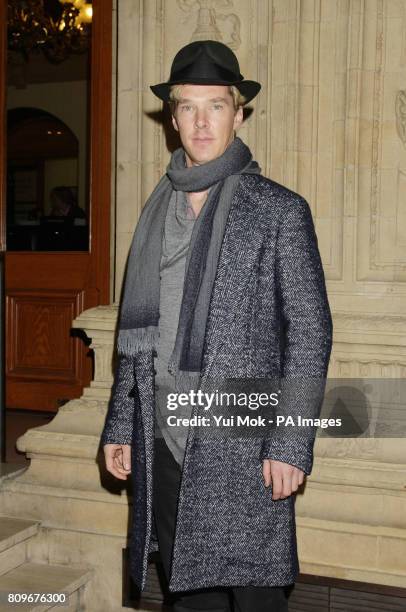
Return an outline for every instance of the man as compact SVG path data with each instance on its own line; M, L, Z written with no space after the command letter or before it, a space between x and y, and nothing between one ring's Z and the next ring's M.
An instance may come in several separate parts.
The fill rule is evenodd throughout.
M284 586L293 584L298 573L294 509L294 494L312 467L313 436L276 435L271 430L255 436L202 434L197 427L169 427L168 397L221 380L279 379L293 383L295 379L325 380L331 349L332 325L321 261L309 205L297 194L262 176L249 150L235 134L243 120L242 105L254 98L261 88L258 82L243 80L235 54L226 46L216 41L198 41L183 47L174 58L169 81L150 88L158 97L170 104L173 126L178 132L183 146L174 152L166 173L144 207L130 251L119 321L118 360L111 400L102 439L108 471L123 480L132 474L134 511L130 545L132 577L144 589L149 552L159 547L170 590L177 594L176 612L198 609L229 611L228 593L233 595L236 612L287 611ZM184 418L202 414L195 402L179 402L178 408ZM284 410L301 408L304 401L292 402ZM310 408L317 413L319 403Z

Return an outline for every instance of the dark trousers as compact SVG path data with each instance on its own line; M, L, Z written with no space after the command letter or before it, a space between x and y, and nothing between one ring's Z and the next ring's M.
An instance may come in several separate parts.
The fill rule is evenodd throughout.
M233 587L229 589L223 587L180 592L176 593L177 597L173 608L174 612L187 612L195 610L209 610L213 612L230 612L230 596L232 592L234 603L234 612L288 612L288 606L284 587L262 587L248 586L246 587ZM157 438L155 444L154 481L153 510L162 563L167 580L169 581L173 541L176 519L177 503L181 472L180 468L166 444L162 438Z

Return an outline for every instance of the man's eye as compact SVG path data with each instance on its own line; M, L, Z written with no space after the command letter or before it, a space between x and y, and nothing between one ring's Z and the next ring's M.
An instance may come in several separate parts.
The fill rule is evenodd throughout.
M214 104L213 107L215 110L219 110L223 108L223 105L221 104Z
M186 111L191 110L192 106L191 108L191 105L182 105L181 108L181 110L185 110Z

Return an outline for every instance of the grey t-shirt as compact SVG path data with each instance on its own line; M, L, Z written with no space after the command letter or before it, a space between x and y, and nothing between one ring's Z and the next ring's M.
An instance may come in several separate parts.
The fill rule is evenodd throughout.
M168 415L181 416L190 416L190 406L180 407L170 412L167 407L167 395L175 392L174 378L168 371L168 365L175 343L183 292L186 258L196 216L188 202L185 192L174 191L170 200L164 228L160 272L160 315L158 327L159 336L155 361L155 387L156 409L155 436L164 438L176 461L182 466L188 431L188 427L168 427L167 420Z

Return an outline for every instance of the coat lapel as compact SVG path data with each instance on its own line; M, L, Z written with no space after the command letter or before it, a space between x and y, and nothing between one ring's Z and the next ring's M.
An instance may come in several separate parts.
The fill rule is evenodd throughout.
M255 280L257 255L262 241L260 226L258 220L260 211L257 203L249 199L240 199L236 196L236 202L231 209L227 222L211 298L206 334L203 377L208 376L216 355L224 342L227 332L239 310L239 306L249 283Z

